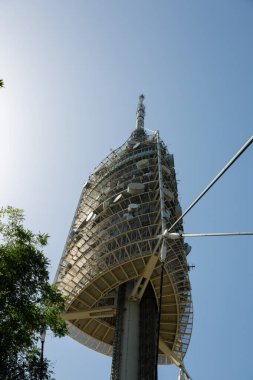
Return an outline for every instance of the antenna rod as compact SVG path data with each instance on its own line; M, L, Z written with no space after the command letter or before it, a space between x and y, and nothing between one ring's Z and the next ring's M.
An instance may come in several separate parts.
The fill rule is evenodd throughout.
M222 176L244 152L251 144L253 141L253 137L252 135L249 139L236 154L227 164L217 175L210 183L195 200L186 210L172 225L168 230L168 232L172 230L178 223L199 201L210 189Z

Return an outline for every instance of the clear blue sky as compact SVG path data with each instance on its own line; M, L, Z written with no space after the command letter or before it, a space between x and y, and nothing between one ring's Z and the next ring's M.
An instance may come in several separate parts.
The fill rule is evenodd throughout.
M94 168L108 153L126 140L135 126L135 113L138 96L142 91L146 96L146 128L159 130L169 149L174 154L182 207L186 208L189 204L252 134L253 64L253 0L162 0L158 1L70 0L0 0L0 77L5 80L5 89L0 91L0 158L1 176L0 201L3 206L8 204L25 209L28 227L51 234L50 243L46 251L51 261L51 278L53 279L83 183ZM253 270L253 237L187 239L193 247L188 263L197 265L191 276L195 318L192 339L185 361L188 369L194 380L253 380L252 358ZM253 151L252 146L214 188L185 219L185 232L252 231ZM109 379L111 359L87 349L69 338L55 339L49 334L46 341L46 354L55 364L55 376L57 380ZM159 380L176 379L178 370L163 366L159 371Z

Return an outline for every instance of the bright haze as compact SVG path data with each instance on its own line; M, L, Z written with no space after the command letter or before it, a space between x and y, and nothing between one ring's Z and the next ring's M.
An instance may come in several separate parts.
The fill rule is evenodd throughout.
M46 252L51 262L51 279L53 280L83 184L94 169L109 152L123 143L135 127L135 113L139 94L144 92L146 110L145 127L159 132L174 156L181 204L184 210L252 134L253 94L253 2L249 0L166 0L156 1L40 0L0 0L0 78L4 78L5 88L0 90L0 167L1 176L0 199L1 205L11 205L25 209L27 226L36 231L48 232L51 237ZM252 356L253 272L253 237L191 238L185 240L194 247L187 258L197 267L190 273L194 306L194 326L192 338L185 360L186 366L193 379L218 380L249 380L253 378ZM190 233L253 231L252 179L253 151L252 145L229 171L184 219L184 230ZM56 380L109 379L111 359L88 349L67 337L63 339L53 339L50 333L46 337L45 347L46 355L54 363ZM160 367L159 380L177 379L178 370L173 367Z

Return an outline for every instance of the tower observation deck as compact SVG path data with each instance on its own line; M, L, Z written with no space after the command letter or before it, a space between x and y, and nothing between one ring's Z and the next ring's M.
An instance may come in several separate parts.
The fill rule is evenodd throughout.
M175 364L181 366L190 341L192 326L192 307L191 290L188 273L187 255L190 247L181 238L176 240L163 240L163 233L166 228L170 228L182 213L179 203L173 155L169 153L158 132L147 132L144 128L145 105L141 94L137 109L136 128L125 143L110 153L98 166L84 185L56 276L56 283L58 287L67 298L67 307L63 316L68 322L69 335L80 343L94 350L112 357L111 380L155 380L156 342L159 341L159 364ZM164 258L164 271L162 301L160 313L160 335L158 341L157 332L160 284L161 253ZM183 231L182 221L172 232Z

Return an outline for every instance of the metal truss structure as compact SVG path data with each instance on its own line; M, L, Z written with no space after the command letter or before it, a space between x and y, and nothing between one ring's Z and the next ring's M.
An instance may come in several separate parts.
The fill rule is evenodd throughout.
M119 313L120 295L123 284L131 282L132 288L129 299L139 305L146 290L153 292L157 307L159 303L160 285L161 250L164 257L164 273L159 344L159 364L175 364L181 366L190 341L193 315L190 283L188 273L187 255L190 249L181 236L176 240L160 239L165 229L169 229L182 213L179 203L173 156L168 151L158 132L148 133L144 130L144 118L145 108L141 96L137 111L137 127L126 142L107 156L96 169L84 185L56 277L57 286L67 298L67 307L63 316L68 322L70 336L79 342L97 351L107 355L113 355L113 345L119 332ZM173 232L183 233L183 227L181 222Z

